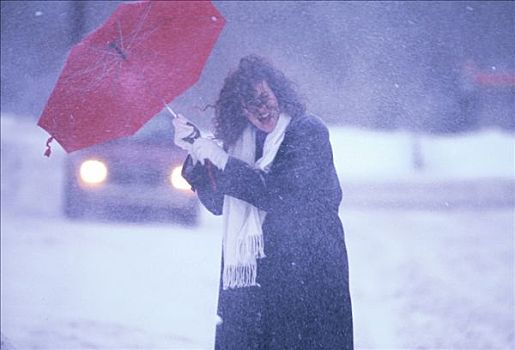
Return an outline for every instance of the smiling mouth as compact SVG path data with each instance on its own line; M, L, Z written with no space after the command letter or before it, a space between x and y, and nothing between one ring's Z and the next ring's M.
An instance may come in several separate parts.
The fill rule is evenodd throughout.
M270 117L270 113L265 113L267 114L260 115L256 118L260 121L264 121L266 120Z
M271 119L272 119L273 115L273 114L269 112L262 115L260 115L256 118L261 122L265 122Z

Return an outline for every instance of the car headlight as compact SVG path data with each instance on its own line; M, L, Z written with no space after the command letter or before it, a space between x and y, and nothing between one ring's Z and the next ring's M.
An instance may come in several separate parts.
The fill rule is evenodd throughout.
M170 182L172 185L174 187L181 190L191 190L191 187L187 181L183 178L181 173L182 171L182 166L176 166L172 171L169 178Z
M80 174L80 178L85 184L92 185L98 185L102 183L106 180L107 176L107 167L105 163L99 160L90 159L85 161L81 164L79 174Z

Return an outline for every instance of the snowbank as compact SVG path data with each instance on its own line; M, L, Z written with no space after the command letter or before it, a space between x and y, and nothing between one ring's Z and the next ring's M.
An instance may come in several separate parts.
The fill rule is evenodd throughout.
M369 181L377 182L392 181L422 181L465 180L490 178L515 179L515 135L495 129L456 135L418 135L404 131L382 132L352 128L334 127L329 130L333 149L335 165L342 181L358 182Z

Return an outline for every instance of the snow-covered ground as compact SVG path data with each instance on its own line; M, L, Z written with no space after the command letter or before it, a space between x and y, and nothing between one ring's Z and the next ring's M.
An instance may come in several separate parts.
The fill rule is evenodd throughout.
M405 132L383 133L332 127L331 134L336 162L344 191L352 195L352 183L370 188L369 198L379 183L395 183L414 204L422 200L423 193L410 190L421 184L430 184L433 192L442 184L465 184L451 188L465 201L476 193L494 193L478 205L426 206L411 208L391 206L342 205L341 214L349 253L356 347L366 349L515 349L514 256L515 214L513 184L515 180L514 135L495 130L453 137L422 136L419 141L424 166L416 171L413 166L413 136ZM14 115L1 117L2 164L1 267L1 334L15 349L211 349L213 344L221 241L221 220L203 211L200 226L191 228L170 224L70 221L61 216L62 165L65 155L55 142L51 159L42 158L47 135L32 123L20 122ZM435 202L449 191L441 191Z

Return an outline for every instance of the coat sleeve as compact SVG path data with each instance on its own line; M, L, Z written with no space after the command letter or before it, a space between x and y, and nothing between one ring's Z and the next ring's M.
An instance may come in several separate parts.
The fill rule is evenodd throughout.
M221 172L215 166L209 165L201 165L198 161L195 165L190 155L188 156L183 165L182 175L188 182L192 186L192 190L196 192L200 201L206 208L208 210L215 215L221 215L223 208L223 201L224 195L217 184Z
M298 127L284 141L268 174L252 167L243 161L230 157L220 181L225 194L244 200L265 211L289 212L301 210L309 205L316 205L327 198L337 201L341 200L341 191L335 174L328 131L322 123L309 121Z

